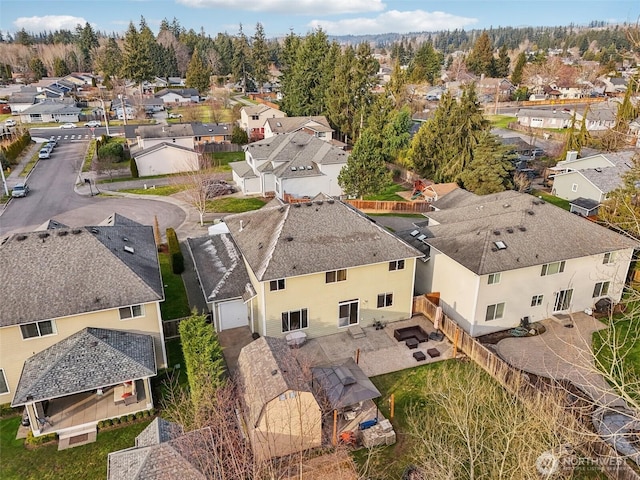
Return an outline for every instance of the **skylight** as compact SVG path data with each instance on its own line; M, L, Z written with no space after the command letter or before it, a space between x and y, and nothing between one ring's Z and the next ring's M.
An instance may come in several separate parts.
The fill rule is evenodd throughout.
M417 236L419 234L419 230L415 230L413 231L409 234L413 237Z
M494 242L495 245L498 250L502 250L507 248L507 245L502 241L498 241Z
M416 238L419 240L422 241L427 237L425 234L422 234Z

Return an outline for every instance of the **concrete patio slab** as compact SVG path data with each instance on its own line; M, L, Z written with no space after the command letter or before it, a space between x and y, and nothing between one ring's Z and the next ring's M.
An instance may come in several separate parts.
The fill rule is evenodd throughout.
M238 357L241 349L253 341L251 329L247 326L224 330L218 333L218 338L223 350L223 354L229 373L233 375L237 371L238 365Z

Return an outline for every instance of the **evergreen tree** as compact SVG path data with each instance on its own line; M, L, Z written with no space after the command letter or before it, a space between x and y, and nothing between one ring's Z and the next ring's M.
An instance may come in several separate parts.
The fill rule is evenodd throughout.
M409 65L407 75L410 83L416 83L427 82L434 85L439 77L443 60L443 55L435 51L431 42L425 42L419 47Z
M33 80L38 81L47 75L47 71L42 60L38 57L32 57L29 63L30 69L33 75Z
M513 188L512 175L514 168L512 161L517 155L508 153L509 147L502 145L501 140L487 130L484 130L481 135L475 148L472 160L460 174L459 179L465 189L478 195L485 195L502 191Z
M90 24L86 22L84 28L79 25L76 28L77 44L80 50L81 56L80 58L83 71L91 71L93 67L93 54L99 45L97 36Z
M637 80L631 79L628 83L624 98L618 109L616 117L616 123L623 123L627 124L635 119L638 115L638 109L634 105L631 100L634 89Z
M475 43L467 59L466 63L469 71L477 75L484 74L488 76L492 76L494 67L493 46L490 38L486 31L483 31Z
M640 199L638 196L640 185L640 154L636 154L633 158L631 168L622 175L623 182L622 186L609 193L608 198L601 207L598 214L599 220L604 223L624 230L637 239L640 239Z
M521 52L518 56L512 73L511 74L511 81L514 85L518 85L522 82L522 78L524 67L526 64L526 56L524 52Z
M401 68L399 60L395 60L394 63L391 77L389 82L387 85L387 90L393 98L397 107L405 104L406 92L406 85L407 81L405 71Z
M105 76L110 77L117 76L121 69L122 63L122 52L114 37L110 37L104 49L99 53L97 61L97 67Z
M54 61L53 67L54 71L53 73L55 77L62 77L70 74L70 71L66 63L62 58L56 57Z
M386 167L383 155L375 136L369 129L366 129L355 144L352 153L348 158L346 166L340 172L338 178L338 183L347 195L354 195L361 198L366 195L374 195L379 193L391 183L391 174Z
M208 92L210 85L210 78L211 74L198 49L196 48L193 53L192 58L188 66L186 77L186 86L188 87L197 89L200 94Z
M509 76L510 64L510 60L507 49L506 45L502 45L500 49L498 54L498 58L495 62L495 67L494 76L498 78L506 78Z
M261 93L263 90L263 85L269 80L269 67L270 61L268 48L264 31L262 24L259 21L256 25L256 30L252 42L252 49L251 51L253 67L253 80Z
M142 18L142 25L140 34L134 25L131 21L124 38L124 48L120 73L122 77L133 81L137 84L142 84L142 82L152 80L155 70L151 55L152 46L151 42L156 43L152 33L148 27Z
M383 151L386 161L395 161L403 152L409 148L411 140L411 129L412 125L411 112L407 106L398 111L394 111L389 120L382 129Z
M240 24L239 32L233 41L232 75L233 75L235 82L240 84L243 93L250 89L249 81L249 77L252 72L251 55L250 47L247 38L242 29L242 24Z

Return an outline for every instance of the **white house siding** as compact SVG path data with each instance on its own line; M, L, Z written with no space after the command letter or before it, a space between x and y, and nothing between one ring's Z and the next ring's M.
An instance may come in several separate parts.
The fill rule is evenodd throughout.
M232 175L233 181L240 189L242 193L246 195L251 194L258 194L262 193L261 188L261 181L259 177L244 178L239 176L234 170Z
M160 138L139 138L139 144L141 148L146 149L150 148L161 143L170 143L175 145L193 149L194 147L194 137L183 137L179 138L165 137Z
M275 176L271 173L264 173L262 177L262 192L265 193L270 192L274 192L275 190Z
M282 191L295 197L301 197L305 196L314 197L319 193L323 193L332 196L338 196L343 194L342 190L339 186L337 180L328 176L321 176L306 177L294 178L288 178L282 179ZM282 197L284 193L278 192L278 196Z
M611 281L607 296L615 302L620 300L632 256L632 249L625 249L614 253L614 262L610 264L603 264L604 254L566 260L564 272L551 275L541 276L542 266L538 265L521 269L502 272L499 283L488 285L488 275L479 276L450 260L445 264L448 274L442 275L442 269L436 268L433 290L441 293L440 299L444 311L466 329L471 324L470 335L477 336L518 326L523 317L528 316L531 321L537 321L551 316L554 312L555 295L557 291L573 289L570 309L556 313L564 313L582 311L593 306L601 297L593 297L595 284L599 282ZM487 306L505 302L503 318L486 321ZM531 307L533 295L543 295L542 305ZM475 282L478 296L473 295L473 286ZM473 313L469 316L469 307L473 307ZM479 299L476 304L472 305L475 298Z
M605 194L579 172L567 172L569 173L556 175L554 178L553 189L552 193L558 197L568 200L572 200L581 197L600 202L604 200Z
M165 104L182 103L188 103L192 100L188 97L186 98L172 92L164 95L161 98Z
M177 173L189 171L197 171L199 167L198 157L196 153L166 147L148 154L137 157L135 159L140 177Z
M217 331L249 325L249 312L247 307L241 298L234 300L216 303L215 311L215 323Z

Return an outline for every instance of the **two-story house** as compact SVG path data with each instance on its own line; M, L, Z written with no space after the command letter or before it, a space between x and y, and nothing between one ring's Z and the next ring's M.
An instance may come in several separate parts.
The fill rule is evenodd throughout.
M286 114L278 109L272 108L266 105L258 104L260 105L245 106L240 109L239 127L246 131L250 141L260 140L264 138L264 125L268 118L282 118L286 117Z
M85 433L95 435L98 421L144 410L153 407L150 379L166 362L160 304L164 299L163 286L152 227L139 224L115 213L98 226L68 227L56 222L49 222L49 229L10 235L0 240L0 277L3 287L2 307L0 311L0 403L26 407L34 435L57 433L61 440Z
M314 116L310 117L297 117L269 118L264 125L264 139L279 135L293 133L300 131L313 135L325 141L330 142L333 138L333 130L330 126L325 116Z
M444 313L454 320L473 337L518 326L523 321L537 321L546 318L593 308L600 299L608 298L615 303L620 300L637 242L530 195L510 191L481 197L459 189L433 204L439 211L429 212L427 221L416 224L416 228L398 233L400 237L425 253L425 258L418 262L416 277L416 291L421 294L428 293L439 297Z
M247 323L252 331L264 336L283 337L294 331L301 331L311 337L337 333L354 325L369 326L376 321L390 322L411 317L416 258L423 255L352 207L324 195L320 195L308 202L289 204L276 198L260 210L228 216L224 219L238 253L236 258L246 269L251 287L244 298L247 314ZM205 274L217 263L213 259L197 264L199 274Z
M343 193L338 181L339 172L347 163L348 153L337 146L301 131L294 133L279 135L252 143L244 147L245 153L245 161L229 163L232 169L234 182L244 194L260 194L264 195L274 192L277 197L284 198L286 194L295 197L313 197L322 192L332 196L337 196Z

